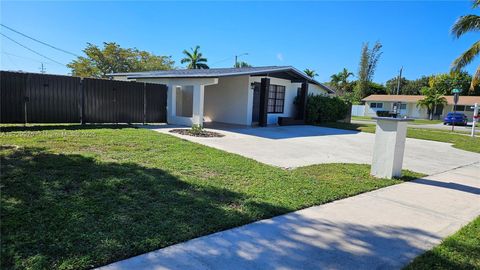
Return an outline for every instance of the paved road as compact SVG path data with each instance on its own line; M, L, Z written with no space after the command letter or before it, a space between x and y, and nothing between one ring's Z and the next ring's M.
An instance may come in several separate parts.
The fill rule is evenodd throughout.
M444 238L453 233L480 214L480 165L477 163L412 181L319 206L309 208L196 239L108 265L102 270L146 269L313 269L400 269L415 257L436 245Z
M221 138L199 138L190 136L176 135L182 138L257 160L264 163L276 166L288 168L324 163L355 163L370 164L372 159L374 139L375 135L368 133L312 126L286 126L282 127L250 128L228 128L216 131L226 135ZM459 150L446 143L414 139L407 139L406 144L404 163L404 168L427 174L434 174L476 161L480 161L480 154ZM154 130L161 132L172 134L168 132L170 126L165 126Z
M431 129L446 130L451 131L452 127L453 126L447 125L443 125L443 123L438 123L440 124L420 124L422 125L414 124L408 124L409 127L416 128ZM471 132L471 127L472 123L471 122L466 125L468 126L455 126L454 130L458 131L467 132ZM363 120L352 120L351 123L362 124L376 124L376 122L375 121ZM477 123L476 133L480 133L480 128L478 124Z

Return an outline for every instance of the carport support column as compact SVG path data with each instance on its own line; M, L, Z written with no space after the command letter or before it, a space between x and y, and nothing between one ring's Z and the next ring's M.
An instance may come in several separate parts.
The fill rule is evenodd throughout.
M376 177L383 178L388 178L401 177L407 129L407 122L413 119L401 118L379 117L374 117L377 121L376 130L372 163L371 168L371 174Z
M270 79L268 78L262 78L261 80L260 89L260 93L259 120L259 126L264 127L268 126L267 125L267 117L268 101L268 97L270 85Z
M299 99L299 103L297 119L300 120L306 120L306 112L308 93L308 82L304 82L303 84L302 82L301 89Z
M193 87L193 97L192 124L195 125L199 125L203 127L204 109L204 85L196 84Z

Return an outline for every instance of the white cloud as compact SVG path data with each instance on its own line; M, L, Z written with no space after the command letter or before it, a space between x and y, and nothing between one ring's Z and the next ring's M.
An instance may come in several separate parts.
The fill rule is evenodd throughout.
M276 56L279 61L283 61L284 59L283 54L281 53L277 53L277 55Z

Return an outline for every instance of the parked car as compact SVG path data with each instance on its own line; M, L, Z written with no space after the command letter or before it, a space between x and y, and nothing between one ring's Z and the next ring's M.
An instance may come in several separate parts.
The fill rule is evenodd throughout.
M445 116L443 121L444 125L450 124L451 126L452 124L459 125L467 125L467 117L465 114L461 113L458 113L450 112Z

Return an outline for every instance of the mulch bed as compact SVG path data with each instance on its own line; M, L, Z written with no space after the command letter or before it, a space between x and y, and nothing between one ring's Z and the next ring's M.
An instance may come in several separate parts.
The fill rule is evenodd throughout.
M190 129L173 129L168 132L191 136L198 137L224 137L225 135L215 132L203 130L201 131L193 131Z

